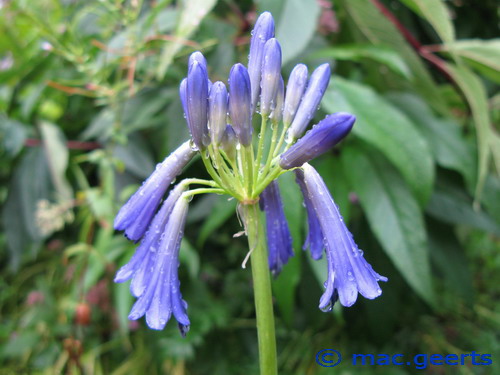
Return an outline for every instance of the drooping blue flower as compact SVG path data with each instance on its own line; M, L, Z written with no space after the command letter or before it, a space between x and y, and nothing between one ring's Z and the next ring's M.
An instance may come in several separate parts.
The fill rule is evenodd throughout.
M227 123L228 99L228 95L226 87L223 82L218 81L214 83L210 91L209 98L209 129L210 135L214 144L219 145L222 139Z
M300 188L302 193L307 214L308 224L308 231L306 239L302 248L305 250L309 248L311 256L314 260L318 260L322 258L323 251L324 249L323 234L321 230L320 224L314 210L314 207L310 198L305 184L302 170L296 169L294 171L296 175L296 181Z
M161 235L164 233L166 225L175 204L181 195L188 187L184 184L180 183L175 188L171 190L167 198L163 203L159 211L157 212L134 254L128 263L119 269L115 277L114 281L120 283L128 280L133 277L131 285L131 293L136 297L140 297L147 286L151 274L150 270L151 268L149 264L152 257L158 250Z
M247 146L252 142L252 123L251 96L249 75L247 70L243 65L238 63L233 66L230 72L229 79L229 113L232 120L232 126L241 144Z
M322 64L313 72L309 81L306 89L289 130L289 138L293 140L299 138L303 134L314 115L328 86L331 73L330 68L328 64Z
M274 36L274 20L270 12L264 12L259 17L256 22L251 36L248 69L249 77L251 85L251 106L252 110L255 110L259 97L261 87L260 87L262 63L264 52L264 47L267 41Z
M136 320L145 315L148 326L153 329L160 330L164 328L173 314L178 323L180 331L184 335L189 329L190 322L186 312L187 304L182 298L180 291L180 284L177 271L179 263L178 256L183 233L188 206L188 201L181 196L175 204L168 219L157 250L152 256L149 279L145 285L145 289L133 306L129 316L129 320Z
M176 150L167 157L163 162L158 164L155 170L151 175L119 211L115 219L114 224L115 229L124 231L127 238L131 240L137 241L143 236L151 221L160 203L168 188L177 175L179 175L184 167L193 157L197 153L191 148L190 141L186 141Z
M295 116L297 110L301 101L303 94L307 85L308 73L307 67L303 64L297 64L294 68L290 74L286 90L286 94L284 103L283 116L283 122L285 126L289 126L292 122Z
M187 78L185 91L186 113L186 118L193 141L198 148L202 151L210 142L210 138L208 132L208 119L207 115L208 99L208 77L206 67L196 59L191 59L193 60L189 68Z
M325 285L326 289L320 300L319 308L329 312L338 298L343 306L349 307L355 303L358 293L369 299L373 299L381 295L382 291L378 284L379 281L387 281L387 278L377 274L365 259L362 252L354 241L352 235L346 226L340 213L323 180L314 168L307 163L302 166L303 173L297 172L298 179L302 179L307 191L307 195L314 208L314 212L319 223L324 237L328 266L328 277Z
M275 105L275 100L279 86L282 56L281 55L281 48L279 43L275 38L271 38L266 43L264 47L264 56L262 64L261 90L260 109L262 115L267 116Z
M277 275L288 261L288 259L294 255L293 252L292 239L284 211L278 184L274 179L261 194L259 203L262 210L264 210L266 218L266 225L268 252L268 258L269 266L273 274Z
M313 127L289 149L281 155L280 166L284 169L289 169L299 167L305 163L315 158L329 150L340 141L349 133L353 126L355 121L355 116L348 113L340 112L328 116Z

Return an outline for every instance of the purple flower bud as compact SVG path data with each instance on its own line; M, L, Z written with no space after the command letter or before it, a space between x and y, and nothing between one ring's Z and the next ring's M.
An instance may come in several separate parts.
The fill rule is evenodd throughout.
M310 130L289 149L281 155L280 166L284 169L289 169L298 167L322 154L330 149L347 135L352 128L356 117L348 113L340 112L327 116Z
M323 180L314 168L307 163L302 166L304 183L307 189L307 194L312 204L323 235L326 249L328 268L328 277L325 285L326 289L320 300L319 308L328 312L338 298L342 305L348 307L355 303L358 293L369 299L373 299L381 295L382 291L378 284L379 281L387 281L387 278L376 273L368 262L364 259L362 251L358 248L345 224L341 215Z
M229 159L234 159L235 157L237 138L234 130L231 125L227 124L221 142L220 146L221 148Z
M208 75L205 67L196 60L195 59L189 67L186 86L186 105L187 113L186 113L188 125L194 142L200 150L210 143L210 139L208 135L207 117L208 95Z
M287 263L289 258L293 256L292 240L286 218L284 212L278 184L276 180L273 180L260 195L260 207L265 211L266 219L267 245L269 253L268 258L269 266L273 274L276 275L281 271L283 265Z
M294 170L296 177L296 181L300 188L303 195L308 221L308 233L303 248L305 250L309 248L311 256L315 261L321 259L324 247L323 240L323 234L312 203L309 196L304 180L304 172L300 169Z
M148 326L153 329L159 330L163 329L173 313L180 326L181 333L185 333L190 325L189 319L186 312L187 304L182 298L180 291L180 284L177 271L179 260L178 256L183 233L188 206L187 200L181 197L176 203L168 219L165 229L160 238L159 246L157 250L153 255L153 260L149 271L150 273L148 282L145 289L133 306L129 315L129 320L136 320L145 315Z
M264 47L267 41L274 36L274 20L270 12L264 12L258 18L253 29L250 44L250 49L248 67L248 71L250 78L251 86L252 110L256 108L257 102L259 97L261 76L262 62L264 54Z
M247 146L252 142L252 125L251 121L252 117L251 106L251 100L250 83L247 69L243 65L238 63L233 66L230 72L229 79L229 111L231 118L233 127L239 140L242 145Z
M190 69L192 65L195 61L198 62L208 73L208 69L206 60L202 53L200 51L196 51L191 54L188 61L188 69Z
M180 174L185 165L191 160L196 153L191 147L190 142L187 141L171 154L161 163L157 165L155 170L151 175L138 190L119 211L115 219L114 224L115 229L125 231L125 235L128 239L136 241L143 236L153 217L163 196L170 185L177 175Z
M294 118L299 105L302 98L302 96L307 85L308 73L307 67L303 64L299 64L294 67L291 73L288 81L285 100L284 106L283 121L286 126L290 125Z
M312 74L307 87L294 118L288 133L289 139L297 139L302 135L313 117L319 105L329 83L331 72L328 64L323 64L316 69Z
M226 87L222 82L218 81L211 87L209 98L209 129L212 141L217 145L219 145L223 136L226 127L227 121L228 99L228 95Z
M280 123L282 119L283 115L283 111L284 91L284 82L282 77L280 76L279 82L274 105L273 110L270 116L273 122L278 123Z
M186 185L181 183L171 190L168 197L163 203L160 209L154 217L151 223L135 253L127 264L120 268L115 277L114 281L118 283L124 282L134 276L131 286L131 293L136 297L140 297L145 289L148 281L151 274L148 265L152 255L157 251L161 235L164 231L166 224L176 202L187 187Z
M281 67L281 48L279 43L275 38L271 38L266 43L264 47L264 56L262 64L261 91L261 95L260 106L261 112L264 116L268 115L274 105L274 101L276 96L279 84Z

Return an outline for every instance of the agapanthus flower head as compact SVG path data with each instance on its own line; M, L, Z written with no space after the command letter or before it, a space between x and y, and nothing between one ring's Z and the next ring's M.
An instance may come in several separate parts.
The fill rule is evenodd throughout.
M338 113L327 116L303 136L316 112L330 79L330 66L324 64L315 69L308 82L308 68L300 63L293 69L285 89L285 83L281 73L281 48L274 36L274 22L270 13L265 12L258 19L251 37L248 69L239 62L232 67L227 81L229 91L221 80L212 84L208 76L207 61L200 51L195 52L189 57L187 75L180 83L179 93L191 137L163 161L116 215L115 228L124 231L129 239L140 242L130 261L119 270L115 278L116 283L131 280L131 292L137 299L130 314L129 319L137 319L145 315L147 324L154 329L162 329L173 314L183 334L189 329L186 304L181 295L178 275L179 253L189 202L194 195L210 193L226 194L238 200L245 228L249 237L266 235L267 239L267 266L276 277L293 255L293 244L277 182L279 176L291 169L295 170L296 178L304 197L309 229L304 248L309 248L313 259L320 259L325 252L328 265L328 277L325 291L320 301L320 308L327 311L338 297L343 306L350 306L355 302L358 292L368 298L376 298L381 292L377 282L388 280L374 272L358 249L321 177L307 162L328 150L348 134L354 124L355 116L347 113ZM195 155L199 155L211 179L188 178L178 183L167 196L167 191L176 177ZM264 212L266 220L265 231L248 224L259 221L258 203ZM260 126L253 131L254 116L260 117ZM248 238L252 243L263 242ZM191 188L194 184L202 187Z

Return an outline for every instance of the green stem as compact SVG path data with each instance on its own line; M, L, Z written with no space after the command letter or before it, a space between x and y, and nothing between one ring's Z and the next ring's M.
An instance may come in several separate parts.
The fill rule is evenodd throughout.
M267 123L267 116L264 114L262 114L261 128L260 131L258 144L257 153L257 158L255 164L255 170L254 175L258 177L258 172L260 168L260 164L262 159L264 146L264 140L266 131Z
M267 256L267 251L264 230L260 217L258 203L255 204L243 206L243 214L245 222L245 228L247 232L249 247L251 252L251 263L254 291L258 337L260 372L261 375L277 375L277 356L272 295L270 274Z

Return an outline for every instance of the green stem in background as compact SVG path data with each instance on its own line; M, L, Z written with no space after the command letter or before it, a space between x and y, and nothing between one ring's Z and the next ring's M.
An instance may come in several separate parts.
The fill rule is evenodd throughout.
M277 375L277 356L272 295L271 282L266 244L263 225L260 219L260 215L258 203L253 204L242 206L246 232L248 237L249 248L251 252L251 263L254 291L258 337L260 372L261 375Z
M259 171L263 153L264 145L264 140L266 131L267 123L267 116L263 114L262 116L261 127L259 135L258 145L257 152L257 158L255 164L255 170L254 175L258 177L258 171Z

